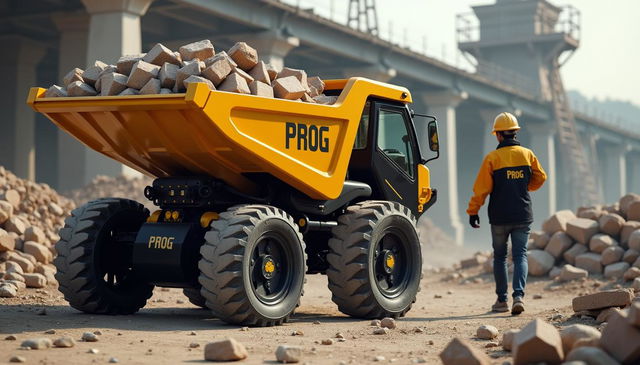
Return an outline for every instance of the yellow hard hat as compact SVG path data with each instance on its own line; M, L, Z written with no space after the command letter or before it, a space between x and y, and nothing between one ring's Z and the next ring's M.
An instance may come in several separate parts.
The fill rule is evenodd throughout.
M517 118L512 114L507 112L503 112L498 115L495 119L492 134L495 135L499 131L514 131L520 129Z

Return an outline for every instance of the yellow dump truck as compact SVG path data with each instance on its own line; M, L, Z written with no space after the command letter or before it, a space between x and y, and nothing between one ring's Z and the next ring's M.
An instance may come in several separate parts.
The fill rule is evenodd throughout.
M431 188L427 159L420 151L415 131L408 89L361 78L328 81L325 93L339 97L334 105L322 105L208 90L206 84L191 84L184 94L44 98L45 89L31 88L27 103L90 148L156 179L143 193L159 208L151 214L138 201L110 198L94 200L73 211L60 233L55 262L60 290L72 307L88 313L125 314L136 312L145 305L155 286L181 287L192 303L211 310L218 319L235 324L265 326L286 322L300 302L306 274L326 273L333 300L343 313L360 318L402 317L415 301L421 275L422 258L415 220L436 201L436 190ZM430 155L438 155L437 125L434 118L422 121L428 129Z

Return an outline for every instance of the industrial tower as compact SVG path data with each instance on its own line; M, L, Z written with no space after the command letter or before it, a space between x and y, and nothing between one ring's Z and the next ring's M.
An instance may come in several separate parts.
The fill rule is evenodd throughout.
M574 205L586 205L602 202L601 192L584 149L564 87L560 73L560 68L579 46L580 28L580 15L576 8L570 7L557 7L545 0L496 0L496 4L473 7L473 14L458 16L458 43L460 50L474 57L477 62L477 72L488 77L495 72L491 65L497 65L499 69L514 71L524 76L532 82L534 96L544 101L548 101L552 107L563 164L570 172L571 189Z

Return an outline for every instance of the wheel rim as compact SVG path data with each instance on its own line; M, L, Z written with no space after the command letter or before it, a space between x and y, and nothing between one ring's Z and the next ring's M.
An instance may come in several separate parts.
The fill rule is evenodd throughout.
M282 302L289 292L293 281L293 273L291 267L293 253L291 249L285 242L284 238L278 234L270 232L262 235L257 241L251 254L250 267L250 274L253 293L263 304L272 305Z
M383 295L388 298L394 298L400 296L407 287L411 279L410 277L413 269L413 263L409 255L410 250L407 237L398 230L394 229L387 229L382 234L380 238L376 243L374 249L374 273L376 286Z
M121 241L119 235L125 233L136 232L140 226L140 217L132 212L121 212L107 219L97 237L94 257L97 261L96 266L96 275L100 282L111 289L117 291L124 290L130 287L130 282L133 275L131 264L131 260L133 249L133 241L130 245Z

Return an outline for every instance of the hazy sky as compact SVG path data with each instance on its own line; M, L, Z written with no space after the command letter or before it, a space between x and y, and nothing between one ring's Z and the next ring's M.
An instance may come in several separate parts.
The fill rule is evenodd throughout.
M582 12L582 41L579 49L563 68L563 74L566 89L575 89L589 97L603 98L608 97L621 100L628 100L640 105L640 4L640 0L550 0L555 5L571 4ZM455 15L471 11L470 5L492 4L495 0L377 0L379 20L383 38L388 38L390 25L394 39L403 45L405 41L415 50L423 50L426 39L427 54L446 60L450 63L465 67L465 59L457 54L455 30ZM317 6L319 14L328 15L333 7L334 19L345 20L347 0L286 0L286 2Z

